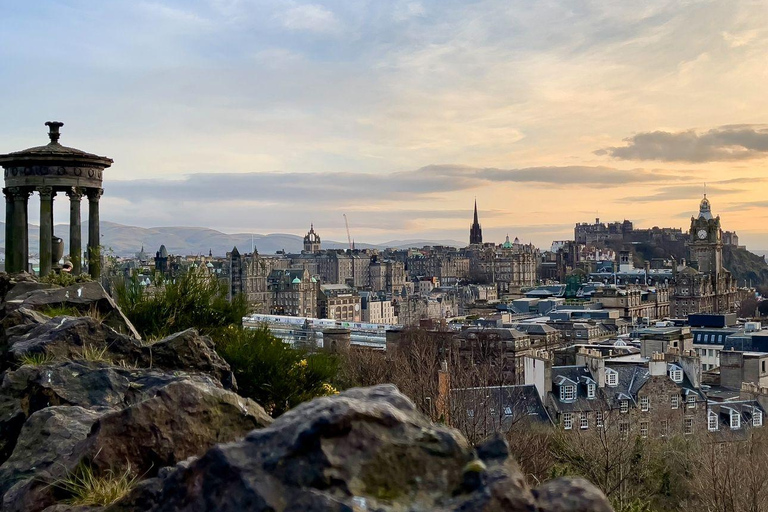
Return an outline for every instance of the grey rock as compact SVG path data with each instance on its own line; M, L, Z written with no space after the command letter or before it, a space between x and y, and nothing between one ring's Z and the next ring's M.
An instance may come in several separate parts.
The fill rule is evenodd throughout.
M595 486L583 478L559 478L545 483L534 490L541 512L612 512L613 509L601 491Z
M252 430L269 425L273 421L260 406L251 400L209 384L191 380L179 380L159 389L155 396L118 411L102 416L93 427L93 431L81 448L84 453L92 454L91 464L99 470L122 469L129 466L140 474L151 476L162 467L176 464L191 456L199 455L215 444L240 439Z
M3 497L3 511L40 510L56 501L55 494L57 489L53 484L75 468L82 456L75 447L87 437L95 420L107 411L64 406L47 408L32 414L24 425L12 455L0 468L0 493ZM15 486L14 492L7 492Z
M13 361L19 361L24 355L40 353L48 354L58 359L81 359L85 347L104 353L104 358L116 364L170 371L189 371L206 373L216 378L227 389L236 389L236 381L228 363L216 352L212 340L191 329L164 338L152 344L145 344L136 339L119 333L110 327L90 317L62 317L51 318L44 323L28 322L33 325L21 334L10 337L8 341L8 356Z
M70 307L76 309L83 314L87 314L92 311L97 312L102 318L102 322L119 332L135 338L141 339L134 326L122 312L112 298L98 282L88 282L75 284L67 287L45 287L40 283L19 283L6 294L6 310L10 311L22 307L29 309L39 310L54 307Z

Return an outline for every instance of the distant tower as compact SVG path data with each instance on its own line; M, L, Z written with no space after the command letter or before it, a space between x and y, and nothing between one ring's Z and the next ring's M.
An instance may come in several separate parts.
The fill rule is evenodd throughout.
M314 232L313 224L311 224L310 231L305 235L303 245L305 253L315 253L320 252L321 248L321 240L319 236Z
M711 274L717 277L723 269L722 252L723 245L721 235L720 217L712 215L710 203L705 194L700 203L698 216L691 216L691 226L689 232L690 240L688 244L691 259L697 261L699 271Z
M478 220L477 203L475 198L474 213L474 221L470 229L470 245L478 244L482 244L482 230Z
M167 273L168 269L168 260L169 256L165 245L161 245L159 249L156 253L155 260L155 267L156 271L163 274Z

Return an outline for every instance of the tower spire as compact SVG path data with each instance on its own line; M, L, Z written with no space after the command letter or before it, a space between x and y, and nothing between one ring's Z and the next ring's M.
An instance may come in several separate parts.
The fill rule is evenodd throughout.
M470 229L470 245L475 244L482 244L482 231L479 223L477 207L477 201L475 197L474 210L474 218L473 223Z

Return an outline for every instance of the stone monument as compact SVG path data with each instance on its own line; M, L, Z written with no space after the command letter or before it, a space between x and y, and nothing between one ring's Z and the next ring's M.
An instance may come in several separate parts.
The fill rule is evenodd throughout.
M4 167L6 207L6 231L5 236L6 270L9 274L28 270L28 199L32 193L38 192L40 196L40 277L51 273L62 252L61 240L53 235L53 201L57 193L63 192L70 198L70 239L69 256L73 266L72 272L79 275L82 271L81 218L80 214L81 200L85 195L89 201L88 270L92 278L98 278L101 270L99 208L99 200L103 192L102 185L102 171L111 166L114 160L60 145L58 141L63 123L54 121L45 123L49 128L50 142L46 145L8 154L0 155L0 166Z

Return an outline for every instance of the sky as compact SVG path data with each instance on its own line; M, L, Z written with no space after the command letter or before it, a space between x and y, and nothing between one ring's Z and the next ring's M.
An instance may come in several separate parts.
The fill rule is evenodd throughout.
M31 2L0 1L0 154L47 143L45 120L64 121L60 143L115 159L105 174L101 219L135 226L204 226L227 232L305 234L311 222L324 239L345 240L344 212L355 240L378 243L394 239L467 239L476 197L485 241L502 242L507 234L547 249L552 240L572 238L574 222L631 220L639 227L687 227L705 190L725 230L736 230L750 249L768 250L768 7L767 1L445 0L372 0L299 2L291 0L81 1L38 0ZM57 222L66 221L68 206L60 197L56 204ZM37 206L30 200L32 223Z

